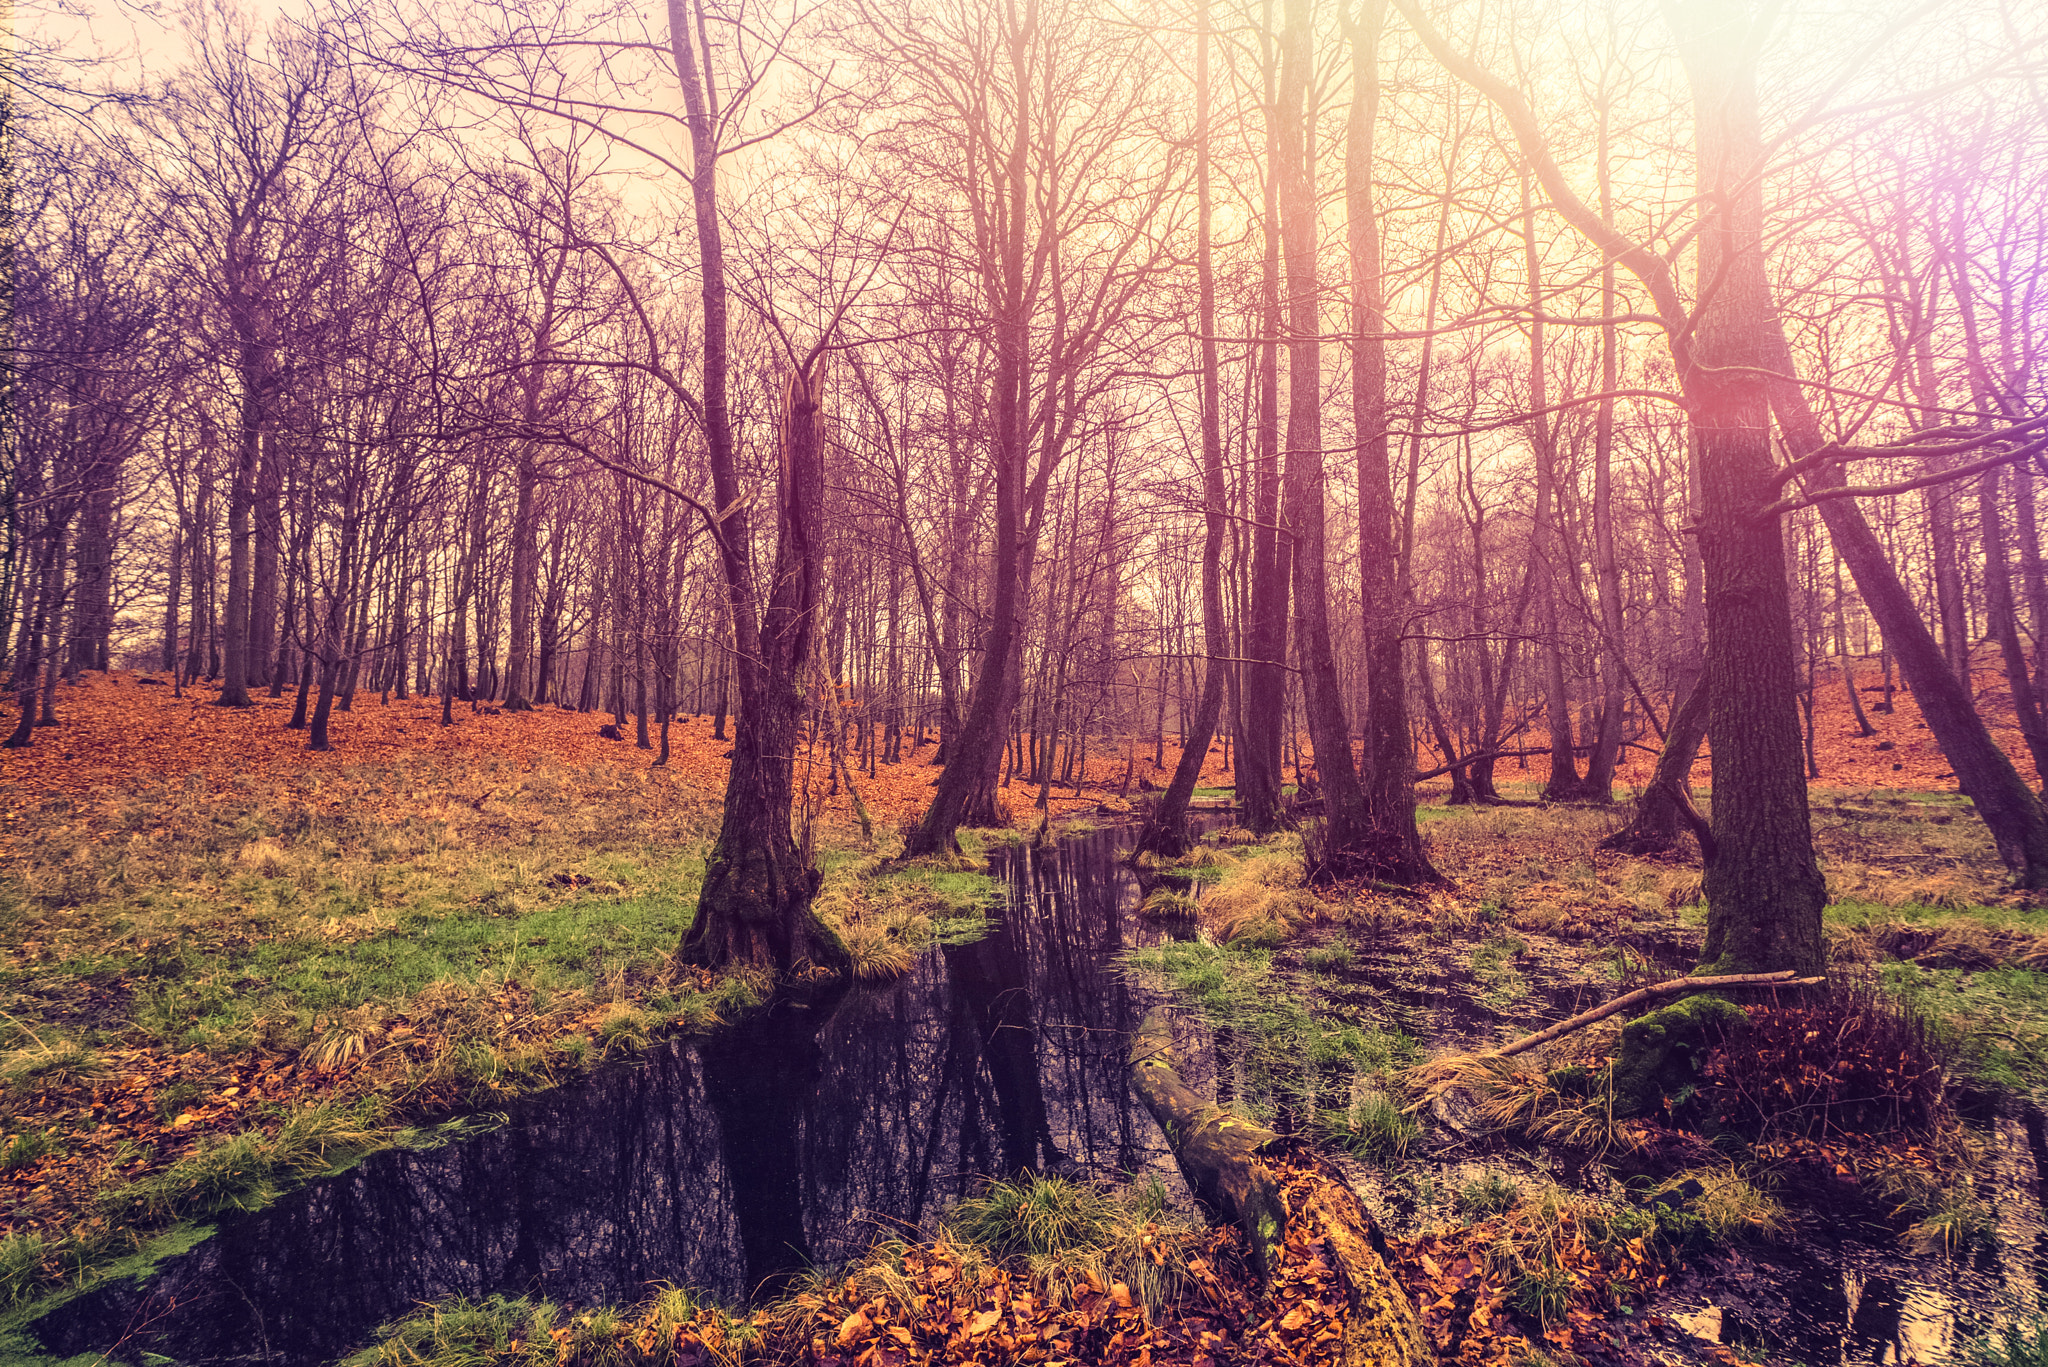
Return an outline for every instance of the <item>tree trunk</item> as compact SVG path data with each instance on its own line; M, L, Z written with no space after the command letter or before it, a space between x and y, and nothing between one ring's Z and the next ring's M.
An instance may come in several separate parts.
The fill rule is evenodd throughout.
M180 611L183 584L186 531L181 498L178 520L171 533L162 643L158 665L163 672L173 672L177 666Z
M2026 656L2020 636L2000 500L2003 467L1995 467L1980 476L1979 504L1984 553L1987 622L1998 643L2019 729L2039 777L2048 782L2048 730L2030 678ZM2014 471L2016 481L2023 482L2031 478L2029 470L2022 466Z
M515 502L510 553L510 598L509 655L504 684L504 709L509 712L530 710L539 691L534 678L532 628L534 587L538 558L537 466L532 451L522 451L515 465ZM536 408L537 400L530 392L527 405L530 415Z
M2036 711L2048 721L2048 571L2044 571L2036 509L2035 470L2032 465L2015 468L2015 518L2019 541L2019 567L2034 645L2033 662L2033 686ZM2048 769L2037 771L2044 788L2048 790Z
M261 431L260 350L252 341L242 343L240 373L242 388L239 438L230 489L229 516L229 568L225 610L221 619L222 687L216 705L247 708L252 703L247 690L249 678L249 639L252 563L252 513Z
M728 405L728 296L717 191L718 131L710 93L712 55L701 0L668 0L671 49L684 99L693 155L692 197L701 268L703 382L700 397L716 507L727 509L717 540L731 608L740 704L720 835L709 857L696 914L679 948L684 961L709 966L748 965L787 974L807 964L838 965L844 953L810 910L821 875L791 835L794 750L804 702L800 677L809 660L822 558L823 439L816 376L800 370L789 379L782 418L777 550L765 606L754 569Z
M1314 746L1317 786L1324 800L1324 835L1311 852L1311 873L1339 879L1360 872L1372 845L1334 654L1328 604L1315 185L1313 167L1313 114L1309 97L1314 54L1310 0L1287 0L1278 109L1282 156L1278 168L1288 304L1289 400L1284 481L1285 526L1293 541L1293 581L1305 720ZM1297 748L1297 784L1300 788L1301 766Z
M1385 0L1370 0L1360 22L1349 26L1354 92L1346 143L1347 219L1351 272L1352 398L1359 503L1361 594L1367 696L1363 720L1365 742L1359 779L1361 825L1341 852L1332 840L1325 857L1341 854L1341 867L1400 884L1438 879L1425 854L1415 816L1414 755L1407 700L1404 595L1400 569L1388 423L1387 370L1381 253L1375 202L1373 155L1379 94L1378 50L1385 19Z
M1709 917L1701 964L1722 972L1823 971L1826 962L1821 917L1827 891L1813 849L1796 698L1796 658L1780 518L1758 516L1775 492L1767 373L1782 344L1764 270L1761 184L1753 170L1764 160L1755 86L1755 20L1746 13L1691 16L1674 9L1671 16L1695 101L1702 217L1698 254L1699 300L1693 318L1692 369L1685 386L1700 437L1702 506L1699 538L1706 591L1708 726L1713 749L1712 841L1704 868Z
M1022 683L1023 645L1022 614L1027 604L1044 483L1029 480L1029 329L1026 245L1030 141L1035 125L1029 76L1030 31L1013 18L1005 31L1015 111L1011 142L1000 172L1005 213L996 254L983 268L992 274L985 293L999 303L994 341L996 360L992 450L996 507L992 602L981 663L958 734L947 740L947 761L922 821L906 842L906 853L919 856L957 849L956 829L968 820L997 821L995 785L1011 718Z
M283 466L275 431L265 431L261 445L261 462L254 486L252 505L252 579L247 644L246 684L270 688L276 683L278 666L278 587L282 526Z
M321 661L318 698L312 715L307 748L311 751L324 752L330 750L330 720L343 667L343 662L336 642L330 638L326 643Z
M72 593L73 628L68 655L67 676L75 680L80 670L106 670L109 660L112 615L113 487L107 481L112 472L97 462L86 476L91 485L80 498L77 531L74 540L75 580Z
M1129 1053L1131 1085L1167 1137L1187 1184L1203 1202L1244 1231L1256 1271L1267 1280L1279 1272L1278 1260L1292 1225L1341 1275L1344 1333L1336 1360L1345 1367L1422 1367L1436 1359L1410 1299L1377 1250L1380 1241L1370 1219L1342 1179L1312 1156L1288 1152L1291 1143L1205 1099L1186 1085L1176 1067L1171 1026L1160 1012L1149 1013L1133 1036ZM1282 1191L1282 1177L1304 1166L1317 1175L1291 1212Z
M1204 643L1207 654L1200 697L1191 720L1183 713L1180 757L1170 780L1136 841L1136 849L1172 857L1187 848L1186 814L1221 713L1230 649L1222 595L1221 556L1228 528L1227 497L1221 429L1220 365L1215 335L1215 286L1211 239L1212 225L1209 68L1210 44L1208 0L1198 0L1196 15L1197 284L1200 359L1201 451L1205 519L1201 579Z
M1601 335L1601 393L1595 417L1593 521L1595 572L1603 639L1599 665L1604 692L1598 728L1581 791L1587 800L1609 804L1621 746L1626 697L1626 633L1620 572L1614 529L1612 462L1614 427L1614 393L1618 385L1618 327L1610 321L1603 324ZM1597 158L1602 218L1612 226L1611 166L1608 151L1610 103L1601 102ZM1603 263L1601 282L1602 316L1611 320L1621 311L1612 258Z
M783 419L779 523L774 571L753 661L738 659L743 692L720 836L709 857L696 915L681 945L685 961L704 965L754 964L792 973L808 965L837 968L845 952L810 909L821 875L792 837L793 765L805 703L802 678L811 656L823 559L823 432L816 375L797 374L789 380Z
M60 522L46 514L43 551L36 569L33 593L23 591L24 628L16 662L19 712L16 727L0 748L26 748L32 745L42 687L44 657L53 651L52 626L56 605L54 589L61 571L63 536Z
M1536 464L1536 503L1532 527L1532 560L1543 636L1542 675L1550 766L1542 797L1550 801L1581 801L1586 794L1577 767L1558 598L1560 576L1569 572L1563 538L1559 533L1561 491L1557 467L1555 415L1547 413L1547 359L1541 262L1537 243L1530 170L1525 161L1520 175L1525 276L1530 312L1529 405L1534 413L1527 426Z
M1906 587L1853 498L1836 496L1816 504L1837 550L1849 568L1864 603L1876 621L1958 783L1989 828L2001 858L2018 885L2029 888L2048 887L2048 812L1989 732L1970 691L1922 619ZM1818 422L1798 385L1780 381L1771 386L1773 405L1791 457L1798 459L1824 446ZM1790 348L1774 318L1772 350L1755 364L1777 374L1792 375ZM1821 492L1845 483L1840 464L1814 472L1805 482L1808 492ZM1716 740L1717 791L1720 757Z
M1675 703L1650 784L1638 797L1630 823L1601 841L1599 847L1641 856L1660 854L1676 849L1681 833L1699 831L1698 817L1691 798L1690 772L1707 733L1708 705L1704 676L1697 679Z
M1838 554L1832 557L1834 606L1835 655L1860 739L1877 735L1876 728L1870 724L1863 708L1857 686L1847 639L1845 601L1841 577L1841 562Z
M1268 137L1264 184L1261 319L1258 347L1256 454L1249 493L1253 523L1250 580L1243 631L1243 653L1249 662L1240 667L1236 794L1239 824L1265 835L1282 826L1282 746L1287 690L1286 669L1291 543L1279 533L1280 488L1278 339L1284 330L1280 281L1282 236L1280 202L1281 118L1278 108L1278 58L1269 46L1264 65Z

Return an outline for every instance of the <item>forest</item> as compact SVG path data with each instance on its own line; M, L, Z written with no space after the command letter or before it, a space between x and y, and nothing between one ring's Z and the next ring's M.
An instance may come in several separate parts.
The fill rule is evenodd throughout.
M0 433L0 1362L391 1367L838 1364L2048 1364L2048 577L2038 500L2048 476L2048 14L2018 0L1145 0L480 0L21 0L3 66L7 337Z

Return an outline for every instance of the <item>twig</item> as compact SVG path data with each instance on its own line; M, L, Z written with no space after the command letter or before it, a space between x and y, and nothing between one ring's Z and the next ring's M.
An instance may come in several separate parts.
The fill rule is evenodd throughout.
M1642 988L1497 1049L1478 1055L1483 1058L1512 1056L1553 1040L1645 1001L1726 987L1768 985L1792 987L1814 985L1825 981L1820 977L1794 978L1792 969L1769 973L1724 975L1675 979Z

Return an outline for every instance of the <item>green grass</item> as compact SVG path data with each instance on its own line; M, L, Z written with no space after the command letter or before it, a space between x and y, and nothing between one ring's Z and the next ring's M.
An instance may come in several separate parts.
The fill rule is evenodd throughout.
M1167 1208L1165 1194L1156 1180L1115 1190L1055 1176L1027 1173L1013 1180L988 1182L977 1194L959 1202L945 1218L947 1242L1019 1267L1057 1300L1087 1280L1098 1286L1120 1281L1154 1311L1173 1301L1184 1280L1185 1258L1192 1252L1191 1227ZM872 1254L866 1263L871 1270L877 1262Z
M1502 1214L1514 1208L1522 1198L1521 1188L1511 1180L1497 1173L1489 1172L1482 1177L1461 1185L1454 1194L1454 1202L1459 1213L1469 1219L1477 1219Z
M0 1361L15 1367L55 1367L60 1362L37 1351L25 1332L25 1326L102 1282L146 1278L163 1261L186 1252L214 1233L213 1225L185 1222L138 1241L118 1256L108 1256L108 1246L82 1247L75 1243L32 1235L11 1236L0 1243ZM85 1354L63 1361L63 1367L89 1367L107 1362L102 1354ZM61 1279L53 1285L47 1273L51 1264L57 1264Z
M14 1136L0 1153L0 1171L11 1171L32 1165L45 1156L61 1149L61 1141L47 1130L26 1130Z
M968 864L979 862L965 857L898 862L878 854L835 863L812 906L816 915L839 939L854 977L871 980L892 979L912 970L922 953L934 945L958 946L984 938L992 929L991 913L1005 897L1004 884Z
M1969 1069L1984 1083L2021 1092L2048 1083L2048 975L2016 966L1975 972L1926 968L1906 961L1880 964L1881 982L1912 1010L1939 1024Z
M1411 1147L1421 1134L1421 1127L1384 1093L1370 1092L1359 1098L1346 1110L1325 1113L1318 1117L1317 1131L1320 1137L1362 1160L1386 1168L1394 1167L1406 1159Z
M195 780L167 783L91 805L55 799L26 815L16 872L0 881L0 989L36 1003L64 996L67 984L120 978L136 984L127 1027L171 1050L301 1046L313 1035L315 1018L373 1003L397 1005L433 984L515 983L542 995L599 988L661 965L691 921L702 876L706 811L690 801L660 802L644 781L604 769L523 768L497 761L459 768L420 760L266 785L244 780L224 795Z
M243 949L181 955L169 964L141 957L84 970L134 973L150 980L136 1001L135 1024L172 1049L231 1047L282 1027L287 1035L310 1031L314 1017L373 1003L401 1003L435 983L475 984L486 976L545 994L593 990L608 976L653 970L664 962L692 921L702 860L686 855L648 872L660 890L625 897L583 896L521 914L495 914L442 906L425 897L364 940L344 945L319 935L280 936Z
M1525 942L1511 934L1497 932L1490 935L1473 950L1470 962L1474 975L1482 985L1478 999L1497 1010L1527 998L1529 990L1526 980L1515 964L1527 948Z
M1350 967L1354 959L1353 950L1346 944L1339 943L1311 949L1304 954L1303 961L1308 969L1319 972L1333 972Z
M65 1167L57 1190L78 1196L37 1212L43 1257L15 1248L9 1262L75 1278L136 1246L153 1228L261 1206L292 1186L385 1146L423 1142L411 1124L555 1084L608 1055L642 1046L667 1028L705 1028L754 1002L760 985L739 974L715 980L670 973L673 952L693 917L714 810L667 775L540 762L412 760L281 779L173 780L125 792L50 799L14 814L0 883L0 1080L16 1113L0 1161L18 1168L47 1155ZM350 1076L345 1088L371 1110L267 1109L245 1114L247 1129L192 1149L155 1129L210 1096L224 1075L291 1065ZM65 1117L84 1084L140 1051L179 1060L134 1122L79 1125ZM937 899L958 898L959 875L934 876Z
M1002 881L977 870L934 868L915 862L894 868L871 881L875 890L909 896L931 922L934 942L951 945L970 943L986 936L990 929L989 915L1003 905L1008 890Z
M1955 907L1920 901L1885 903L1849 899L1830 902L1824 912L1824 927L1831 932L1869 930L1883 925L1898 924L1935 928L1969 923L2026 934L2035 934L2048 929L2038 910L2017 906L2001 906L1970 903Z
M1107 1193L1091 1185L1051 1176L1027 1174L1015 1180L992 1182L980 1195L961 1200L949 1217L949 1228L958 1236L986 1248L1001 1258L1020 1255L1057 1256L1099 1250L1112 1244L1124 1213Z
M1347 1019L1331 1007L1317 1008L1314 985L1307 976L1280 971L1267 949L1242 947L1226 948L1200 941L1185 941L1129 951L1122 957L1126 970L1172 993L1176 1000L1198 1012L1209 1027L1228 1036L1228 1060L1233 1067L1243 1103L1260 1120L1270 1120L1282 1106L1311 1115L1328 1105L1323 1099L1334 1085L1348 1086L1353 1077L1379 1078L1420 1059L1416 1041L1384 1020Z
M347 1360L350 1367L380 1367L405 1363L409 1367L473 1367L552 1363L556 1356L551 1335L561 1317L560 1307L551 1302L493 1296L480 1300L459 1299L440 1303L379 1329L380 1342Z
M759 1334L744 1314L734 1314L690 1289L658 1284L647 1301L629 1310L606 1306L576 1309L552 1301L493 1296L479 1300L455 1299L435 1303L378 1330L379 1342L346 1360L341 1367L552 1367L563 1362L622 1367L628 1363L678 1360L737 1363Z

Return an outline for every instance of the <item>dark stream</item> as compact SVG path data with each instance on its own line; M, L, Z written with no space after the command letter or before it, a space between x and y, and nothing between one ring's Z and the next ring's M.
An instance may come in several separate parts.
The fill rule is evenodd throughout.
M385 1152L253 1215L223 1219L212 1239L162 1263L146 1281L110 1284L43 1317L31 1329L51 1352L155 1352L185 1363L327 1363L364 1345L377 1325L435 1298L506 1293L575 1302L632 1304L663 1280L738 1300L804 1266L847 1261L881 1236L932 1221L985 1175L1048 1168L1109 1179L1150 1170L1179 1195L1184 1189L1156 1126L1125 1085L1124 1046L1137 1009L1111 963L1118 950L1139 942L1138 885L1117 860L1128 833L1106 831L1064 840L1057 851L1000 853L995 871L1010 880L1010 905L988 938L931 952L905 979L804 1004L781 1003L706 1041L672 1042L519 1106L504 1129L438 1150Z

